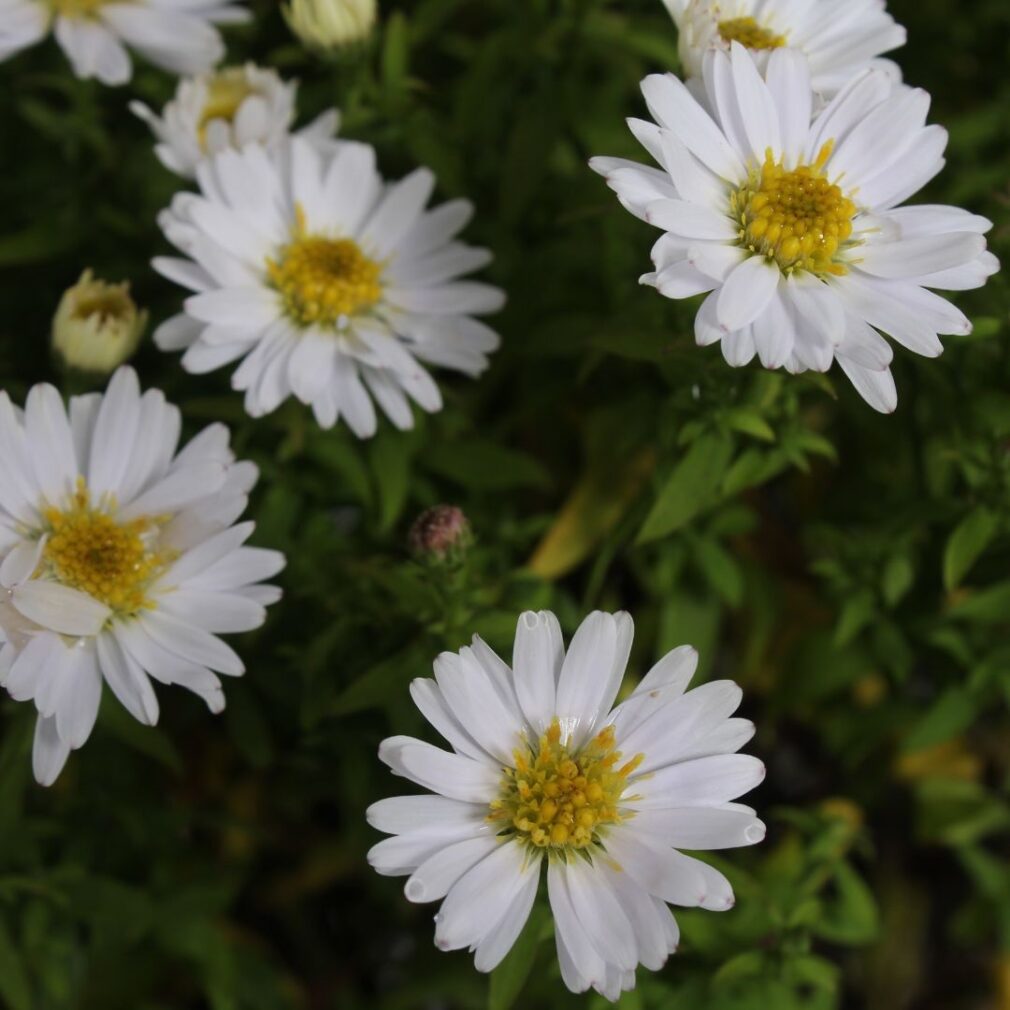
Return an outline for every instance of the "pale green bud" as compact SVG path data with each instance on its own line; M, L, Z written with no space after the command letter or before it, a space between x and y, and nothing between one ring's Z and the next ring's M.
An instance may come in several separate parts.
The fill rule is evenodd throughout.
M84 372L109 374L132 355L136 349L147 323L148 313L138 309L129 292L129 283L112 284L95 279L91 270L86 269L76 284L65 292L61 299L52 323L52 346L67 366Z
M286 20L291 30L307 47L318 50L331 50L340 48L365 40L371 33L377 17L377 0L290 0L289 4L282 8Z

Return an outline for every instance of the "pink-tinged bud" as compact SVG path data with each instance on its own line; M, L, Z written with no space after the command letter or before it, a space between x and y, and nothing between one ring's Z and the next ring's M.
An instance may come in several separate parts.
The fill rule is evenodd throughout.
M420 514L412 525L408 537L408 543L412 554L420 560L450 564L459 562L474 540L470 524L462 510L455 506L443 504L431 507Z

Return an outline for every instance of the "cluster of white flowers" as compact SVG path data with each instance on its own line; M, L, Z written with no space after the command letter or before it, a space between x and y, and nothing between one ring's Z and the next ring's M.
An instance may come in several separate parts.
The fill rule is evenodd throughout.
M881 0L692 0L688 4L668 0L678 25L686 84L672 74L648 76L641 85L653 121L629 120L630 129L660 167L653 168L620 158L595 158L591 162L630 212L664 231L652 250L654 269L640 279L673 300L707 294L695 318L697 344L720 343L727 364L741 367L756 357L765 368L826 372L835 359L864 399L880 412L894 411L898 397L889 367L893 351L880 333L929 358L941 354L940 334L969 334L972 325L960 310L928 289L957 291L981 286L1000 266L985 244L990 221L949 206L899 206L943 169L947 131L926 122L931 97L902 83L894 65L875 57L904 42L904 32L886 13Z
M896 408L890 346L881 333L923 356L941 353L939 335L969 333L967 317L931 290L979 287L999 266L984 242L991 222L951 206L899 206L942 169L946 132L926 123L930 96L903 84L896 65L879 57L905 41L881 0L666 0L677 23L686 83L670 73L646 77L641 89L655 122L631 120L630 128L660 168L612 157L592 160L628 211L663 230L642 281L675 300L705 294L694 324L698 344L720 343L727 363L824 372L836 359L861 395L881 412ZM500 340L478 317L502 308L501 290L464 277L490 263L491 253L457 240L474 208L462 198L428 209L436 178L424 167L391 184L382 178L372 146L335 136L340 116L332 109L296 133L296 85L253 65L213 70L224 49L215 25L247 17L240 2L213 0L0 0L0 60L38 41L51 29L79 75L118 85L131 77L125 43L161 67L189 75L160 114L135 101L132 110L151 126L161 163L200 189L179 192L159 219L165 237L182 255L154 259L155 270L192 293L153 338L194 374L238 362L231 379L251 417L263 416L293 394L328 428L341 419L360 438L376 432L379 411L401 430L414 424L414 407L438 411L442 397L425 364L478 376ZM573 992L593 988L611 1000L633 986L638 964L657 970L678 944L678 928L667 904L725 910L734 903L728 879L707 863L679 852L754 845L765 833L753 810L734 801L763 779L761 762L738 752L754 734L751 722L734 717L742 692L729 680L688 689L698 658L686 645L665 656L615 708L632 645L632 620L625 613L589 615L566 649L553 613L521 615L510 669L483 641L435 660L435 677L410 686L417 707L453 750L398 735L383 742L379 755L392 770L435 794L384 799L368 810L369 822L388 835L368 856L379 873L406 876L409 901L442 901L434 936L441 949L470 948L483 972L499 964L528 920L544 867L562 977ZM0 684L38 709L33 763L37 781L50 785L95 725L104 682L137 720L152 725L159 711L151 680L188 687L216 713L225 705L219 675L240 675L243 662L218 636L257 628L280 590L264 583L284 567L281 553L245 545L253 524L238 523L258 471L231 453L227 428L214 423L179 451L180 411L121 367L104 393L63 399L46 383L31 388L22 411L0 392ZM106 285L87 274L65 297L54 321L54 343L70 365L106 371L133 350L146 322L124 285ZM358 0L337 11L320 0L294 0L286 17L313 47L341 44L372 27L374 2Z

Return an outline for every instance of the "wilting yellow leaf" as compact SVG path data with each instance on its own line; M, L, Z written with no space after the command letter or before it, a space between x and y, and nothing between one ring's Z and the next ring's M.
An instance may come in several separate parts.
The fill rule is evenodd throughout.
M528 564L533 572L545 579L554 579L568 572L586 558L620 520L637 496L656 464L653 450L646 450L631 458L623 467L614 468L612 463L587 472L576 486L551 527L535 550Z

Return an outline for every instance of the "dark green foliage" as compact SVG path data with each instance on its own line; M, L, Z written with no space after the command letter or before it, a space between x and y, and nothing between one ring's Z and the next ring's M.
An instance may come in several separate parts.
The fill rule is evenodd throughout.
M343 109L343 134L375 143L389 177L424 162L438 173L441 197L467 195L478 208L467 237L496 251L489 277L508 291L501 350L480 382L440 375L447 408L406 435L385 428L368 444L342 429L324 434L294 402L259 422L246 418L224 372L192 377L146 341L135 361L142 377L181 405L191 433L213 418L231 424L238 453L260 464L255 541L287 552L286 595L262 630L235 641L249 673L227 687L228 711L213 719L191 695L165 690L159 728L141 728L107 695L96 732L49 792L30 782L31 706L4 703L0 755L0 1005L16 1010L417 1010L603 1006L562 987L544 916L489 985L464 954L442 955L432 946L432 908L408 905L397 882L367 869L366 805L403 788L376 760L377 742L390 733L427 733L406 692L436 654L480 632L507 657L520 609L553 607L569 632L590 608L629 609L636 619L635 676L668 648L690 641L702 651L701 679L727 675L742 683L769 779L750 799L770 824L767 842L717 859L738 890L731 913L682 912L683 949L620 1004L627 1010L729 1010L856 1007L880 1010L1010 1007L1010 370L1005 279L956 299L977 325L933 362L896 350L897 414L875 415L838 375L797 377L725 366L717 349L693 346L693 303L673 303L638 285L655 233L625 212L585 162L592 153L644 157L623 123L644 110L636 85L647 72L676 66L676 35L659 0L389 0L372 49L326 65L295 46L273 2L259 1L254 26L228 31L231 60L251 58L302 79L303 120L334 103ZM127 89L77 82L51 42L0 66L0 378L17 400L34 381L61 381L48 356L48 324L61 292L89 265L109 280L128 279L156 322L177 310L181 292L149 270L150 256L167 251L154 220L178 184L155 160L146 128L125 110L134 95L160 106L175 83L143 65ZM907 79L935 94L931 118L950 127L948 167L918 200L958 203L994 219L993 250L1007 258L1010 151L1009 9L1003 0L892 0L911 41L900 57ZM477 538L462 567L423 568L405 549L409 523L426 506L445 501L463 506Z

